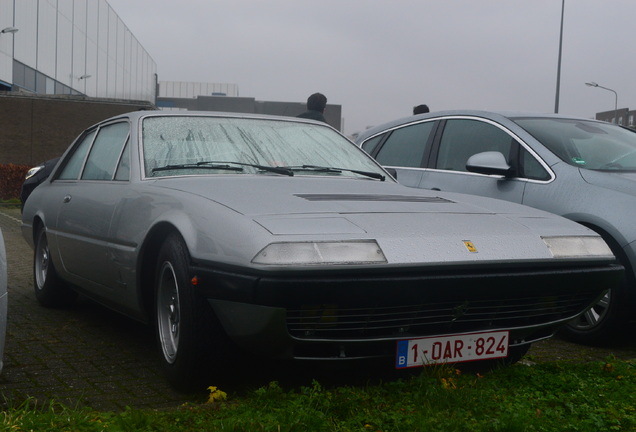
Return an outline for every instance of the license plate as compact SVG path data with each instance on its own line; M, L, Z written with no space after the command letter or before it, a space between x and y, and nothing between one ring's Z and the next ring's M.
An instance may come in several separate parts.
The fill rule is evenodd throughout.
M508 353L509 337L509 331L471 333L403 340L397 342L396 369L443 363L454 363L507 357Z

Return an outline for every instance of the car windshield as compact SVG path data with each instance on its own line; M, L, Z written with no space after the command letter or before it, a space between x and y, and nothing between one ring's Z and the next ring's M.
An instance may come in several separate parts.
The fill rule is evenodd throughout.
M636 132L616 125L594 121L552 118L513 118L512 120L527 131L561 159L571 165L591 170L610 171L636 171Z
M145 177L156 177L213 174L241 174L345 176L370 179L383 177L384 173L378 165L356 146L331 129L325 126L281 120L192 116L152 116L144 119L142 134Z

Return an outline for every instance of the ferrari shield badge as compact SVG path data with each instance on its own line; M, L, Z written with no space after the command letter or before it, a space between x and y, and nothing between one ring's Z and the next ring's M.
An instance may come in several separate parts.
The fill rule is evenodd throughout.
M468 240L464 240L463 242L469 252L473 253L477 253L478 252L476 248L472 242Z

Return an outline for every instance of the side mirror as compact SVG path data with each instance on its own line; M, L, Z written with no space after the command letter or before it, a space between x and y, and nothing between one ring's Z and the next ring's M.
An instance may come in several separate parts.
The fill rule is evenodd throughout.
M507 162L503 154L495 151L489 151L487 152L477 153L469 158L466 164L467 171L481 174L492 175L500 175L506 177L511 177L513 174L513 169Z

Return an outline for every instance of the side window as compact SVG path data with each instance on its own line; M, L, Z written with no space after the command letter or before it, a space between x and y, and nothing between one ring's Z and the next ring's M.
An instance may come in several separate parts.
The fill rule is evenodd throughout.
M92 147L86 162L86 166L82 175L82 179L87 180L112 180L114 176L125 142L126 143L129 131L129 127L127 121L110 125L100 128L99 132Z
M123 150L119 164L115 176L115 180L120 181L126 181L130 179L130 144L128 141Z
M491 151L497 151L502 153L510 163L511 148L515 140L504 131L493 125L482 121L465 119L449 119L446 123L439 147L436 168L455 171L466 171L466 163L469 157L480 152Z
M372 154L376 147L386 134L381 134L364 142L361 147L364 150L369 154Z
M71 155L66 160L63 170L57 178L63 180L74 180L78 178L86 155L92 143L96 133L96 131L92 131L84 137L82 141L78 144Z
M520 146L521 150L521 154L520 156L522 176L530 179L539 180L550 180L550 175L535 157L531 154L524 148Z
M422 161L430 136L435 124L434 120L407 126L394 130L375 157L380 164L386 166L409 167L421 167Z

